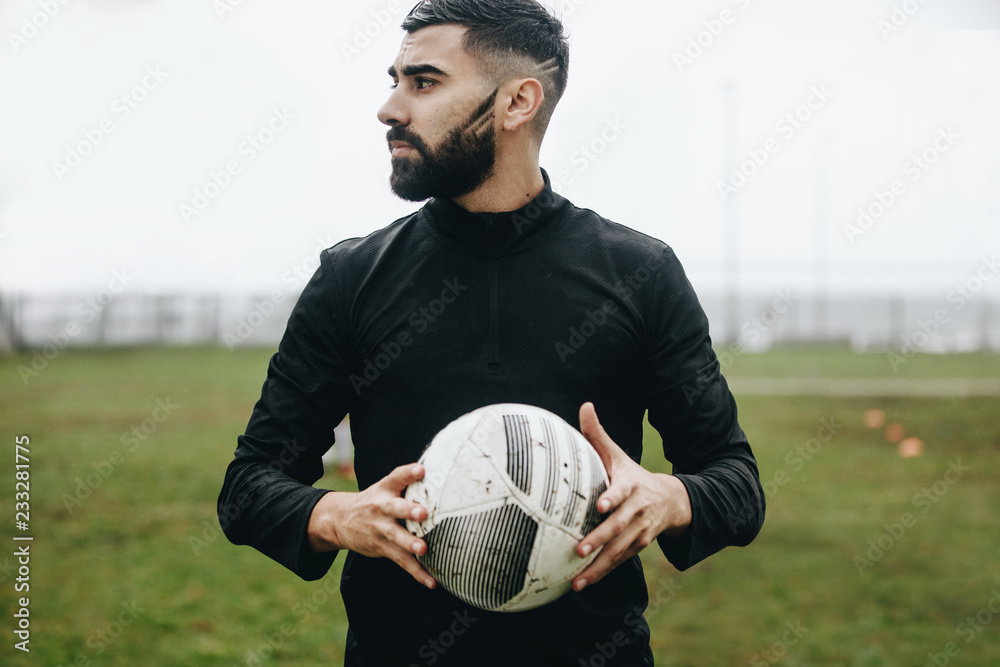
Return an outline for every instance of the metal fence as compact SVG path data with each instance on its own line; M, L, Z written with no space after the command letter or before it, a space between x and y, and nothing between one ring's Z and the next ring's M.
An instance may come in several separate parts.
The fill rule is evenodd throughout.
M786 293L780 290L766 294L741 294L737 300L712 293L700 298L710 321L715 344L739 345L748 351L763 350L779 345L839 344L861 351L896 349L907 346L918 352L1000 351L1000 306L984 296L976 300L945 302L902 297L847 297L827 298ZM273 346L279 341L298 294L273 293L254 296L220 295L153 295L125 294L99 301L92 296L17 294L0 295L0 349L33 349L99 346L220 345L232 349L243 346Z

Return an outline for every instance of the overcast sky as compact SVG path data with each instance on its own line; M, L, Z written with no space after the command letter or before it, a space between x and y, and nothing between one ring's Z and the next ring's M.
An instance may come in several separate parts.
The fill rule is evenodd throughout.
M542 165L573 202L672 244L700 292L722 287L729 230L734 229L741 286L756 291L794 286L806 291L819 284L816 267L828 262L830 289L855 293L919 292L943 295L1000 251L1000 4L994 0L838 0L719 0L709 3L640 1L556 0L571 38L571 80L543 145ZM417 208L388 191L389 157L376 111L390 91L386 69L399 49L400 23L412 0L353 2L225 0L123 2L10 0L0 8L0 291L85 293L106 286L116 271L128 270L134 292L257 292L289 287L288 272L309 266L320 248L373 231ZM986 283L985 294L1000 295L1000 280Z

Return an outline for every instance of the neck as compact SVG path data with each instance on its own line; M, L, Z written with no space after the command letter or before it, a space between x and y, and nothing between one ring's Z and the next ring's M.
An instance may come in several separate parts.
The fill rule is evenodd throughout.
M544 190L544 180L539 165L537 156L527 156L519 160L513 154L498 150L497 158L492 175L477 189L465 195L455 198L454 202L471 213L500 212L514 211L526 205Z

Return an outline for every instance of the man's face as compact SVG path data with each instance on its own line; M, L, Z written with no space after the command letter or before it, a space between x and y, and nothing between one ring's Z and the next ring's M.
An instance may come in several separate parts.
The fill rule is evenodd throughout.
M394 83L393 92L378 113L379 120L390 127L387 136L392 157L391 187L398 196L409 201L421 201L431 197L453 198L472 192L491 175L496 157L496 137L494 125L494 106L497 90L489 86L481 73L478 61L463 50L461 42L466 29L457 25L440 25L425 28L405 35L399 54L389 71Z

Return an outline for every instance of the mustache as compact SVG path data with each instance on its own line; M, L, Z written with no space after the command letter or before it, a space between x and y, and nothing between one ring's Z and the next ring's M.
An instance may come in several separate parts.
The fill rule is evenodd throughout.
M403 141L409 144L415 149L422 154L427 154L427 146L423 139L406 127L401 126L397 126L389 129L386 135L387 144L393 141Z
M491 94L487 96L465 121L451 131L460 134L479 134L485 129L494 116L492 112L499 90L499 85ZM424 156L429 153L427 144L406 126L395 126L388 130L386 136L387 143L394 141L403 141L409 144Z

